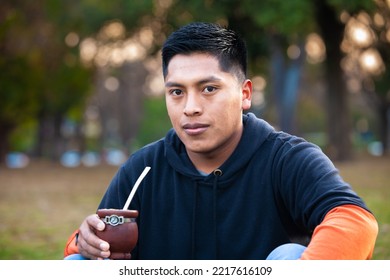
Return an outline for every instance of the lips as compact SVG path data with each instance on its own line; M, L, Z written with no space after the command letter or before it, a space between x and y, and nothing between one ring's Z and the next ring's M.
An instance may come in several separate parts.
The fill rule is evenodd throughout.
M191 136L195 136L201 134L206 131L209 126L209 125L198 123L188 123L183 126L183 131L184 129L185 133Z

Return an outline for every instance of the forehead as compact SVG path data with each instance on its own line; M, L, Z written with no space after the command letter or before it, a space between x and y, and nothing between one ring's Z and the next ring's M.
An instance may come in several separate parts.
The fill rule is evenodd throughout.
M204 76L223 76L227 75L232 76L230 73L222 71L218 60L216 57L209 54L199 53L187 54L189 55L179 54L174 56L170 61L168 65L167 75L165 79L167 81L173 79L189 79Z
M182 67L199 66L205 63L209 64L211 66L219 66L219 62L216 57L213 56L209 54L203 53L192 53L190 54L178 54L174 56L173 56L168 65L168 70L177 68L178 67Z

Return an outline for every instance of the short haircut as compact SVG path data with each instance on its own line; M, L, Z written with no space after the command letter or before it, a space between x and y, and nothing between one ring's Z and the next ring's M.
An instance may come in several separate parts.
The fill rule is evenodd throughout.
M204 53L209 54L217 58L222 71L232 73L240 80L245 80L247 73L247 49L244 40L234 31L213 23L194 22L184 26L171 34L167 39L162 48L162 67L164 79L168 73L168 65L170 61L175 55L180 54L188 55L194 53Z

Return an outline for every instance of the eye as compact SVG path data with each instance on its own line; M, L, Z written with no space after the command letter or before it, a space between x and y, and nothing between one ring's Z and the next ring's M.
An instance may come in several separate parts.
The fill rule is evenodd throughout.
M173 89L169 91L170 94L174 96L178 96L182 94L182 90L178 89Z
M211 93L215 91L216 89L216 87L212 86L207 86L204 88L204 92L207 93Z

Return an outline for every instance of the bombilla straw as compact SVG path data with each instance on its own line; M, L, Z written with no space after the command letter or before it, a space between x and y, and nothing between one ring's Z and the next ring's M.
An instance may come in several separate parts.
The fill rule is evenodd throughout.
M130 193L128 198L123 208L123 210L129 209L128 208L129 206L139 185L143 179L147 174L151 168L152 167L147 166L141 174L137 180L131 192Z

